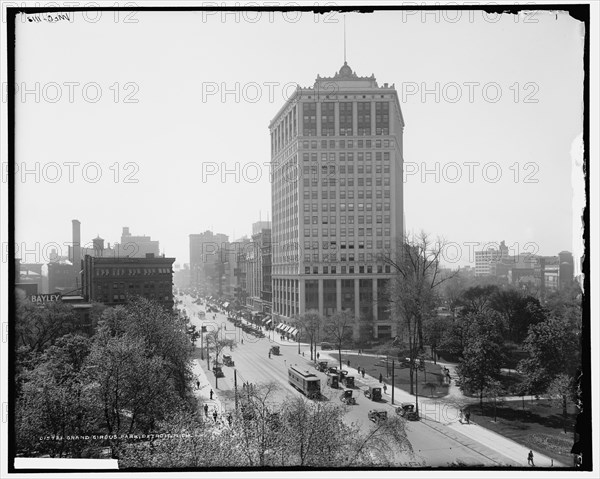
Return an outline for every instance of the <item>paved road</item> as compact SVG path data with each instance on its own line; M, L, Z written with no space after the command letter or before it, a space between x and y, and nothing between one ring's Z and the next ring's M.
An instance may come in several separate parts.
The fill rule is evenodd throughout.
M200 311L204 311L204 307L193 303L193 298L186 295L176 297L184 302L179 307L185 309L198 330L204 324L209 331L221 327L228 338L234 339L238 346L230 353L234 359L238 377L238 392L244 382L256 383L275 382L279 387L273 396L274 402L281 402L290 395L300 395L287 381L287 365L294 364L315 372L322 380L322 392L331 400L339 403L340 389L333 389L326 385L326 375L315 370L310 361L307 345L301 345L301 350L305 351L305 358L298 354L298 344L287 341L280 341L277 334L275 342L273 331L271 336L259 339L246 334L227 320L225 314L217 313L215 320L212 313L206 313L206 319L201 319L196 315ZM447 466L456 461L469 465L481 465L492 466L516 464L508 458L490 448L481 445L459 432L452 430L432 421L406 422L407 436L413 447L414 456L400 454L395 458L399 466ZM349 423L354 422L365 429L373 426L367 417L369 409L388 409L388 414L395 414L388 395L383 403L374 403L364 396L365 381L356 378L358 387L363 389L356 389L357 405L347 407L346 419ZM229 400L229 407L233 407L233 367L223 367L225 378L219 378L219 392L225 400ZM281 356L268 357L269 347L274 344L280 345ZM351 374L357 377L356 370L350 367ZM207 365L205 360L201 365L205 370ZM214 380L214 376L208 372L208 377Z

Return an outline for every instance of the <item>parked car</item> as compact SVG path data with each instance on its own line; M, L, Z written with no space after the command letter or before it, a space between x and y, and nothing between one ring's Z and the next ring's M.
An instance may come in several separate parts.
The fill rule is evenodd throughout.
M339 376L335 374L328 374L327 383L327 385L333 388L336 388L336 390L339 386Z
M345 389L340 398L341 401L348 405L356 405L356 400L353 396L353 390L351 389Z
M396 408L396 413L402 417L406 418L408 420L415 421L419 420L419 416L417 412L416 413L416 408L414 403L401 403L401 405Z
M321 372L326 372L328 368L328 362L326 361L319 361L315 366L316 369Z
M271 354L276 355L280 355L280 347L278 346L271 346L270 350Z
M373 401L379 401L382 399L382 395L381 388L379 387L375 387L369 386L364 392L365 396Z
M388 420L387 419L387 411L385 410L381 410L373 409L368 412L368 419L376 423L380 421Z

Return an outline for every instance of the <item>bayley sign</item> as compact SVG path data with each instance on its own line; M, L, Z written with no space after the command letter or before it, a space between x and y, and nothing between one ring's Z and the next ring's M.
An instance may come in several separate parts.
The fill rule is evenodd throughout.
M32 295L31 298L31 302L36 303L53 302L62 300L61 299L61 294L55 293L53 294L40 294Z

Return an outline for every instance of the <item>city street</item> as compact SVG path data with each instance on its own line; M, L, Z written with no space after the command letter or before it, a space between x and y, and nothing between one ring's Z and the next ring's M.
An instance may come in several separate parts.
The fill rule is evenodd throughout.
M301 351L305 351L305 356L298 355L298 343L285 340L281 341L277 332L272 332L264 338L257 338L245 333L230 322L223 313L206 313L205 319L200 319L196 313L205 310L205 305L196 305L191 295L177 296L183 303L179 305L180 309L185 309L192 322L199 330L204 324L209 332L222 326L224 337L235 340L237 344L230 354L235 362L235 367L223 367L225 378L219 378L217 394L221 399L226 409L234 409L234 369L237 370L238 391L242 391L243 382L258 384L273 382L279 386L272 399L276 403L280 403L288 396L302 394L288 384L287 366L293 364L303 367L321 377L321 391L329 400L338 402L343 389L334 389L326 385L326 375L315 370L311 362L308 345L301 343ZM482 445L461 433L427 419L422 421L406 423L407 436L413 448L414 456L398 455L395 460L399 466L447 466L453 463L490 466L507 465L520 465L492 449ZM346 368L355 376L357 389L353 391L358 403L353 406L347 406L348 411L345 417L348 423L355 423L365 430L373 425L367 416L370 409L386 409L389 415L396 414L390 403L390 396L385 394L383 402L373 402L362 394L367 382L374 382L373 378L358 379L357 371L353 368ZM274 344L280 346L281 355L268 357L269 348ZM214 374L207 371L206 375L211 383L215 384ZM205 355L204 361L197 360L206 372L207 364ZM200 347L199 340L196 347ZM400 402L397 398L396 405Z

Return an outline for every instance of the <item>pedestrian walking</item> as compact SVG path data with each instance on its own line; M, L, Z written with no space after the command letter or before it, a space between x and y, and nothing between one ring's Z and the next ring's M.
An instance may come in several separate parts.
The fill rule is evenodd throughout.
M317 354L317 361L320 357L320 355L318 351Z
M241 344L243 345L243 337L241 340Z
M209 409L207 404L204 404L203 410L204 408L205 417L208 417L208 409Z
M534 457L532 450L530 450L528 454L528 465L535 466L533 457Z
M463 411L461 408L459 411L459 421L462 425L463 415Z
M303 350L302 352L302 356L304 357L305 356L305 352Z
M379 378L379 382L381 383L383 382L383 378L382 373L380 373Z
M363 380L365 376L365 369L363 368L361 372L362 376Z
M384 382L383 386L384 394L387 394L387 386Z
M347 362L347 366L350 367L350 361L348 358Z
M470 424L470 415L471 415L470 411L467 411L465 415L466 423L469 424Z
M198 379L196 382L197 389L199 390L200 388L200 382Z
M215 408L213 411L213 417L215 424L217 421L218 414Z
M213 400L213 395L214 393L212 389L210 391L210 400Z

